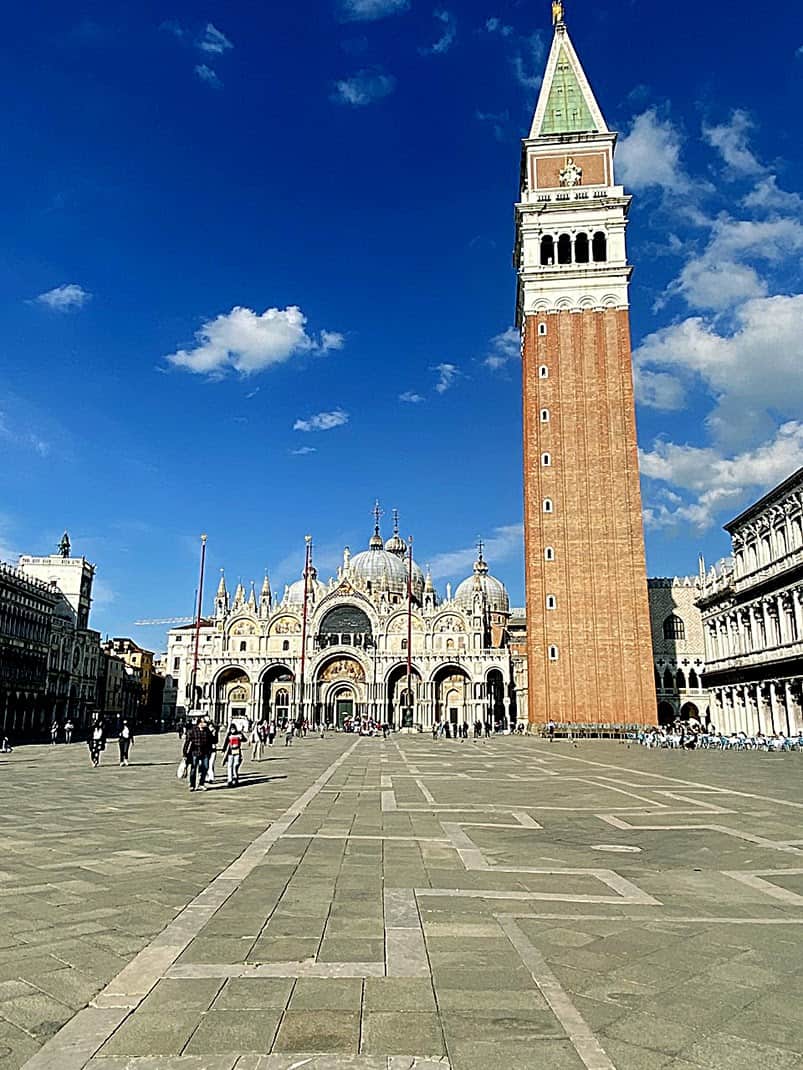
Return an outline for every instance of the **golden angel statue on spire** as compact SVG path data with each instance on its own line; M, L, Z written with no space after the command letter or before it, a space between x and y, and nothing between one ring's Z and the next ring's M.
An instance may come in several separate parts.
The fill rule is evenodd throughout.
M553 0L552 5L552 9L553 25L563 24L564 20L564 7L563 0Z

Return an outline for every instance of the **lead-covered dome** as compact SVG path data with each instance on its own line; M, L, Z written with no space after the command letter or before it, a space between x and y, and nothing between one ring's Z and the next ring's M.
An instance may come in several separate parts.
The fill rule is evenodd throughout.
M350 561L350 568L354 576L366 585L370 584L370 589L372 594L387 590L391 596L406 597L408 586L407 573L406 542L399 536L397 524L393 535L386 545L382 539L379 528L379 520L378 515L374 532L369 542L369 549L355 555ZM422 598L425 579L421 568L413 561L412 570L412 587L413 597L420 602Z
M507 591L503 583L489 574L488 566L483 557L482 547L480 547L477 560L474 565L473 575L460 583L454 595L454 601L461 609L472 610L475 592L479 589L483 593L488 607L491 611L508 614L510 610L510 603Z
M284 600L287 605L303 605L305 588L305 581L302 573L302 578L290 585L287 589ZM313 602L319 601L327 592L326 586L317 579L318 572L313 566L310 570L310 574L307 588Z

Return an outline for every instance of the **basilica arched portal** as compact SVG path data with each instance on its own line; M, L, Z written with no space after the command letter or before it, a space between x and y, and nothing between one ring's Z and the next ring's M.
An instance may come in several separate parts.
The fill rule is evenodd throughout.
M364 716L367 712L367 686L364 666L356 658L347 656L336 656L323 664L318 670L316 680L316 702L318 714L315 721L322 719L325 724L341 727L347 719Z

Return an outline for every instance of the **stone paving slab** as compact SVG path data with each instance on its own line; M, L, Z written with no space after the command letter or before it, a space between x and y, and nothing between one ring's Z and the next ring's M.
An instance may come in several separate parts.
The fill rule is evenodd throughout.
M0 1070L342 1070L541 1070L721 1070L759 1064L771 1070L802 1065L803 915L801 755L650 752L614 743L554 744L506 737L464 747L419 736L367 741L335 736L323 741L311 737L245 768L247 790L190 793L175 779L176 739L138 739L134 766L90 769L83 747L28 748L0 761Z

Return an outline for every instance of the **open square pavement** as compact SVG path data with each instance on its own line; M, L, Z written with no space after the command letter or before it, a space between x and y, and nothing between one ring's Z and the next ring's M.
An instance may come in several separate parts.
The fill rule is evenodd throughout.
M118 768L112 743L99 770L91 770L85 746L28 747L0 760L0 1069L7 1070L337 1070L524 1070L772 1070L803 1066L803 831L802 754L650 751L609 742L573 744L504 737L474 743L406 736L382 740L332 736L274 748L262 763L246 763L242 786L193 794L174 775L179 749L175 736L138 739L130 768Z

